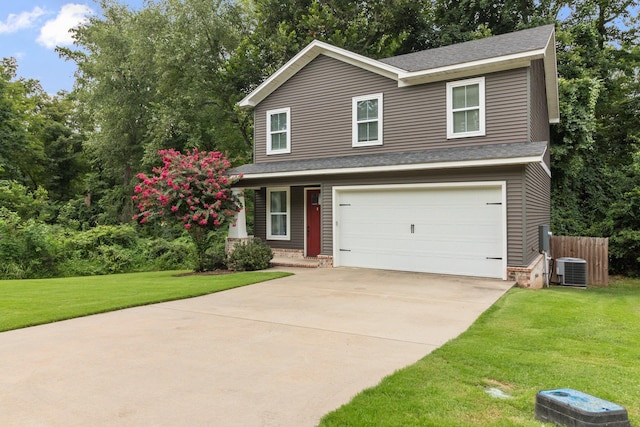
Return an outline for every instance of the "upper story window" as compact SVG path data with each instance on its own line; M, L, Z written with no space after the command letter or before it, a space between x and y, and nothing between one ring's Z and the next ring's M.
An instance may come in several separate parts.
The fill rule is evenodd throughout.
M383 117L383 93L356 97L352 98L352 110L353 132L352 144L354 147L376 145L382 145L383 127L382 129Z
M291 153L291 140L290 136L291 132L290 125L290 117L291 113L290 108L282 108L284 109L270 110L266 113L267 116L267 155L274 154Z
M276 188L267 188L267 239L274 240L290 240L290 200L288 187L280 187Z
M485 81L484 77L446 83L447 95L446 102L447 110L447 138L455 138L477 136L485 136Z

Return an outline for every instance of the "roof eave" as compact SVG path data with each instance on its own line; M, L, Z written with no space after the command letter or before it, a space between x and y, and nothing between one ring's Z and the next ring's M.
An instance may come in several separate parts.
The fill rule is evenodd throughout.
M444 169L512 165L526 164L543 162L543 157L538 155L509 158L474 160L450 161L396 165L370 166L358 167L302 170L298 171L275 172L253 173L243 174L242 180L279 178L289 178L319 175L351 174L392 172L422 170Z
M529 66L532 60L543 58L545 54L545 49L539 49L515 54L495 57L469 62L413 72L405 72L399 75L399 86L407 86L434 82L456 78L462 78L476 75L525 67Z
M314 40L243 99L237 105L242 108L249 108L254 107L314 59L321 54L337 59L344 62L392 79L397 80L399 73L404 71L398 68L364 56L320 41Z

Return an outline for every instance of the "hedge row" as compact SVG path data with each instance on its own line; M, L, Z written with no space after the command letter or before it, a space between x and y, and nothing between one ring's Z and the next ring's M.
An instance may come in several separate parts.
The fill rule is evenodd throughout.
M156 237L140 237L135 228L129 225L109 226L99 226L86 231L75 231L33 220L22 221L17 214L4 210L0 215L0 279L42 278L108 274L128 272L149 271L176 269L192 269L195 256L195 247L189 238L185 236L170 240Z

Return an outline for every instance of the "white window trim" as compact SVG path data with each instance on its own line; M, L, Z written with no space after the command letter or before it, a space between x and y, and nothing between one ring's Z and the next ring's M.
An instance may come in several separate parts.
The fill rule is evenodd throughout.
M383 145L383 93L378 93L376 94L354 97L352 99L352 147L361 147L368 146ZM358 131L357 108L357 103L360 101L371 100L376 98L378 102L378 139L374 141L366 141L364 142L358 141Z
M446 87L447 133L447 138L449 139L462 138L486 135L485 110L485 77L479 77L477 78L469 79L452 82L447 82ZM479 131L463 132L454 133L453 108L453 88L464 86L478 84L479 88Z
M266 111L266 134L267 138L266 145L266 155L282 154L286 154L291 152L291 128L290 124L291 120L291 111L290 107L271 110ZM287 147L284 149L272 150L272 134L270 126L271 120L271 115L282 113L286 113L286 137Z
M266 217L267 215L266 222L267 226L266 235L268 240L291 240L291 220L290 197L290 187L272 187L267 189L266 194L267 202ZM287 234L283 236L279 235L271 235L271 192L279 192L283 190L286 194L286 226Z

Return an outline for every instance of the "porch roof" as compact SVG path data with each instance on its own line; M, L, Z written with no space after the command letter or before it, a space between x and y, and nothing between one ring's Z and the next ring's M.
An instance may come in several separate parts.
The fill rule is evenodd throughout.
M335 157L247 164L227 171L229 175L242 175L247 179L288 177L317 175L340 174L410 170L440 169L538 163L542 163L549 174L550 172L543 161L543 157L547 148L547 142L527 142L431 149L374 154L365 154Z

